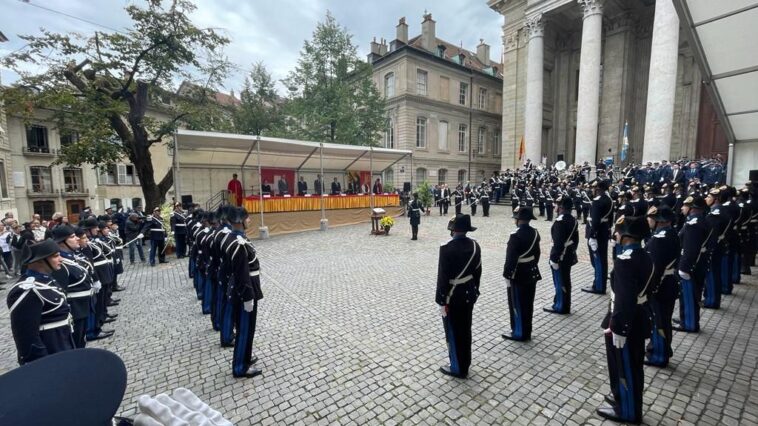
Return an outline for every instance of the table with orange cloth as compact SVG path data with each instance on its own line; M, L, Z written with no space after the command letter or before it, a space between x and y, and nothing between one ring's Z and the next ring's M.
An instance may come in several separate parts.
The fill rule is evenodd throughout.
M279 196L263 197L263 203L264 213L273 213L321 210L320 196L314 195L310 197L300 196L285 197ZM329 195L323 197L324 203L324 208L328 210L345 209L367 208L371 207L370 195L365 194L361 195ZM388 207L400 205L399 195L395 194L378 194L374 196L374 207ZM250 213L260 213L260 200L259 196L249 196L244 199L243 206Z

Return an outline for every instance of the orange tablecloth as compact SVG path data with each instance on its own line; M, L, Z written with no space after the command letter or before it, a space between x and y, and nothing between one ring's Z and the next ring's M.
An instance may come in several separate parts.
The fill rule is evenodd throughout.
M320 210L321 206L319 196L315 195L311 197L301 197L297 196L289 197L283 197L275 196L263 198L264 209L264 213L290 212ZM330 195L324 197L324 208L329 210L342 209L370 208L370 195L357 195L335 196ZM396 194L388 194L386 195L374 195L374 207L378 207L399 206L399 196ZM260 213L260 200L258 196L249 196L244 199L243 205L249 213Z

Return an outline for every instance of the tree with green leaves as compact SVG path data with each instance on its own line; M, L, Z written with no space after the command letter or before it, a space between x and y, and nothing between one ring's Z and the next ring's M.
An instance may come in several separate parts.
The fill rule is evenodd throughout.
M270 133L280 128L282 123L281 108L281 103L277 95L274 82L262 62L258 62L253 67L249 74L245 79L243 88L240 94L240 105L234 113L234 128L237 133L256 135L260 135L265 132Z
M327 12L325 21L318 23L310 41L305 41L296 67L284 82L290 92L286 115L289 119L287 130L292 137L316 141L361 145L376 145L386 127L385 102L373 83L371 66L359 58L347 29L339 25L331 13Z
M171 134L181 122L196 128L210 125L206 118L217 115L209 110L218 107L208 94L219 84L229 68L220 51L230 41L212 29L199 28L190 21L190 14L196 8L190 0L147 0L143 7L131 4L125 8L132 21L132 28L121 32L96 32L90 35L52 33L43 29L40 34L20 37L27 43L26 47L5 57L2 64L19 74L20 80L14 86L3 91L2 96L9 113L31 118L35 110L42 109L49 111L60 129L70 129L78 133L78 141L63 147L57 163L73 165L90 164L96 167L106 167L126 157L135 167L148 209L160 205L173 182L173 170L154 170L150 148L155 145L169 143ZM177 80L194 81L199 89L183 96L172 96L167 89ZM43 69L38 74L27 69ZM157 181L155 172L162 174Z

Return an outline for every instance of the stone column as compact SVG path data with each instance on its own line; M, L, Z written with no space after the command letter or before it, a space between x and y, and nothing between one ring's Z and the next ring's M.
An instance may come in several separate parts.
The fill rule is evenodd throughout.
M528 35L528 53L527 66L525 112L524 140L525 146L525 156L521 162L531 159L532 163L537 164L541 163L541 156L543 113L544 45L544 22L541 14L526 18L526 28Z
M671 0L656 0L655 12L650 62L650 67L642 162L657 161L670 158L670 153L674 114L678 62L679 22L678 16Z
M580 60L580 66L578 90L577 131L576 137L575 162L580 164L587 160L592 165L596 161L599 109L602 34L603 0L577 0L584 10Z

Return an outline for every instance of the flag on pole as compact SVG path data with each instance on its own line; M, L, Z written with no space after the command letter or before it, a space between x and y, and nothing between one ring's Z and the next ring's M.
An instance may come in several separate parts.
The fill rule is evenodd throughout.
M525 144L524 137L523 134L521 139L518 154L519 152L518 159L520 161L522 161L525 153Z
M622 148L620 156L621 162L626 161L626 159L628 155L629 146L628 133L628 122L625 121L625 123L623 133L623 137Z

